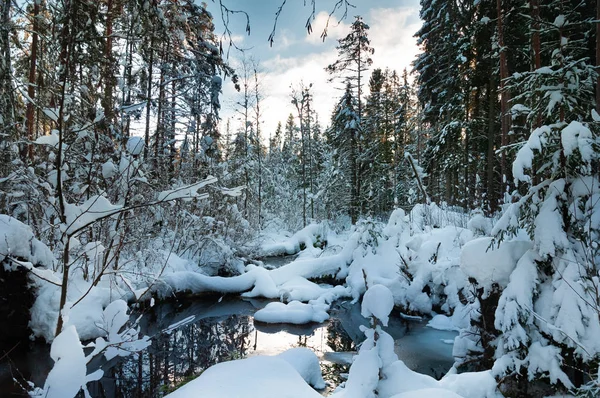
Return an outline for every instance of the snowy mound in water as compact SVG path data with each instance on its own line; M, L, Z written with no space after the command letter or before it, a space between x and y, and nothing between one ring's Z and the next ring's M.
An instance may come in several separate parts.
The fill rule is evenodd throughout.
M437 330L450 331L460 331L460 328L453 323L451 318L446 316L442 314L437 314L428 322L427 326Z
M499 247L495 245L491 246L492 242L492 238L484 237L467 242L462 249L460 261L460 266L462 270L466 275L475 279L479 285L489 290L493 283L497 283L502 289L508 285L510 275L514 269L518 261L532 246L531 242L525 241L519 241L501 242Z
M330 308L325 304L305 304L298 301L293 301L287 304L276 302L270 303L264 308L255 313L254 320L267 323L282 323L303 324L313 322L322 323L330 317L326 311Z
M321 373L317 357L312 353L310 364L303 360L307 357L305 353L297 352L275 357L261 356L221 363L209 368L197 378L166 397L173 398L192 398L203 397L226 398L318 398L322 396L311 388L296 369L302 366L310 366L312 371L307 373ZM288 357L292 358L293 365L287 361Z
M53 264L54 258L49 248L41 242L35 238L31 228L16 219L9 216L0 214L0 263L8 256L22 260L28 261L34 264L41 264L49 267Z
M361 310L361 315L366 318L374 316L381 321L384 326L387 326L390 314L394 307L394 300L392 292L386 287L380 284L378 284L368 289L363 298Z

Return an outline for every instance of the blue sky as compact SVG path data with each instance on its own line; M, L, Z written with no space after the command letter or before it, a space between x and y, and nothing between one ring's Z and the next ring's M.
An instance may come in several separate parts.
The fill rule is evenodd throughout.
M264 117L262 128L266 139L274 130L278 121L284 121L293 110L290 100L290 85L296 86L302 81L306 84L312 83L315 106L323 126L327 125L333 107L340 93L335 86L326 82L328 77L323 68L335 61L337 39L345 36L355 15L361 15L370 28L369 35L374 51L372 69L388 67L399 71L409 66L417 52L416 40L412 37L420 26L418 0L349 0L357 7L348 9L348 17L340 22L341 12L337 12L330 22L329 34L324 44L319 37L327 17L337 0L316 0L316 19L313 23L313 34L307 35L305 24L311 12L311 0L303 0L287 0L279 19L274 44L270 47L267 39L272 30L276 12L283 0L221 0L228 8L245 11L250 15L251 36L245 34L245 17L231 17L230 26L238 46L248 48L247 54L258 60L263 71L262 84L265 97L262 106ZM223 89L221 118L232 118L232 126L238 126L234 110L235 103L239 98L230 81L226 81ZM219 8L219 0L208 0L208 9L214 16L217 35L224 31ZM234 63L239 54L232 48L229 59Z

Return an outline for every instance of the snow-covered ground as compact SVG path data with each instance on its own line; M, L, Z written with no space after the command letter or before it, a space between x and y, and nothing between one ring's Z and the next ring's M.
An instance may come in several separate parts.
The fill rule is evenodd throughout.
M70 275L67 304L64 311L65 332L75 330L80 339L100 338L96 345L119 344L119 338L138 345L137 335L116 335L107 323L114 316L111 303L130 301L135 299L156 300L176 293L201 294L209 292L228 293L279 300L256 313L256 320L269 323L292 323L323 322L333 301L344 298L357 302L363 297L363 317L375 317L385 326L389 313L397 306L408 319L414 314L433 316L430 327L448 330L464 330L469 327L473 306L464 304L464 295L470 283L478 283L487 290L494 283L504 288L518 260L530 248L530 243L522 240L504 242L496 248L490 238L482 237L490 228L491 222L477 214L469 221L462 215L431 205L417 205L409 215L400 209L394 211L387 224L364 219L346 233L337 235L323 224L311 224L299 232L278 238L273 234L263 234L263 242L259 252L264 255L300 254L290 263L271 270L252 263L239 267L239 276L223 277L208 275L195 263L166 250L157 251L162 256L147 265L133 259L118 273L107 273L93 283L85 280L81 269L76 268ZM333 396L367 398L376 390L382 398L424 389L442 389L466 397L496 397L495 381L490 372L467 374L449 374L440 381L411 371L394 354L393 339L378 327L363 330L367 338L353 364L345 387ZM289 378L289 386L302 384L294 367L281 364L281 358L262 358L222 364L204 373L200 379L189 384L176 394L192 393L194 389L214 391L222 374L243 374L250 369L281 369L287 376L279 380L264 380L265 386L275 383L268 389L281 388L284 379ZM58 315L60 288L44 279L35 279L38 295L32 313L31 327L35 335L52 341ZM12 226L4 240L9 243L18 232L33 242L30 252L19 253L20 258L32 261L48 253L25 227L9 220ZM336 282L336 286L315 283L310 279L323 277ZM60 274L37 267L38 272L47 272L60 281ZM260 374L270 372L253 372L253 382L260 384ZM409 378L411 383L396 382ZM447 314L435 314L434 309ZM328 242L325 248L318 243Z

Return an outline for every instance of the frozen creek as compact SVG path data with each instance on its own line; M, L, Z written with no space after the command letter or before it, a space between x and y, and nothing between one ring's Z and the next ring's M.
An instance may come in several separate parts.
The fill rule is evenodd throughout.
M158 304L145 313L140 326L142 333L153 337L151 346L141 353L92 365L101 367L105 371L103 379L87 384L93 397L160 397L183 381L191 379L215 363L257 355L274 355L293 347L303 346L312 349L320 359L324 378L330 386L323 393L327 393L343 380L341 374L347 373L352 356L363 337L358 325L367 325L367 320L361 316L359 304L351 305L349 301L333 304L330 320L320 324L298 325L254 323L253 313L266 305L270 301L246 299L230 296L222 298L217 296L200 300L188 300ZM396 341L396 353L411 369L439 378L452 366L451 345L444 342L454 338L457 333L426 328L424 323L404 320L393 315L386 330ZM26 378L41 386L52 365L49 355L49 346L37 345L26 350L15 349L9 362L3 360L0 369L0 390L3 396L22 395L22 390L12 382L12 377Z

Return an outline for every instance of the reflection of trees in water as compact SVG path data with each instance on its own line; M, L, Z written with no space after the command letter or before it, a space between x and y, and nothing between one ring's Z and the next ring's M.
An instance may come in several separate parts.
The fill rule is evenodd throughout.
M328 324L327 329L327 344L333 351L338 352L346 352L353 351L357 348L355 344L343 327L341 321L336 318L332 318Z
M193 378L209 367L223 361L245 357L250 345L250 334L254 330L249 316L232 315L224 319L210 318L182 326L171 333L158 335L152 340L152 344L147 350L123 359L116 365L105 371L105 376L101 381L89 386L91 395L101 397L152 397L159 396L184 382Z
M327 328L327 345L335 352L348 352L356 350L356 346L353 340L349 336L343 327L341 321L333 317L329 322ZM321 367L324 379L328 381L336 387L346 380L342 375L349 372L350 365L347 365L335 363L327 363L321 362Z

